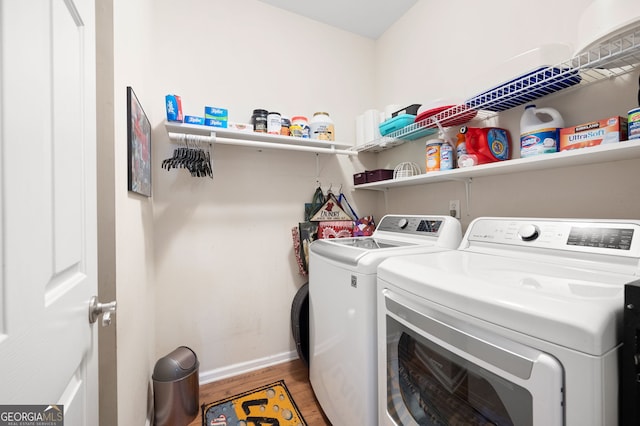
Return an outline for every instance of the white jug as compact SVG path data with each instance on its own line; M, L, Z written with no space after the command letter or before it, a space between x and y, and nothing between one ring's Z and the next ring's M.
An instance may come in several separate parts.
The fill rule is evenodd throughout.
M522 158L543 154L557 152L559 149L559 130L564 127L564 120L558 111L552 108L547 107L543 108L538 108L534 105L527 105L520 121L520 153Z

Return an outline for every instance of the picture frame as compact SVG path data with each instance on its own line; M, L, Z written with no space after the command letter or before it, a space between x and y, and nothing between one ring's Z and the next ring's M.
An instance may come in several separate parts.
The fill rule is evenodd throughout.
M151 127L150 122L132 88L133 87L127 86L127 124L128 154L128 190L135 193L148 197L152 195L151 168Z

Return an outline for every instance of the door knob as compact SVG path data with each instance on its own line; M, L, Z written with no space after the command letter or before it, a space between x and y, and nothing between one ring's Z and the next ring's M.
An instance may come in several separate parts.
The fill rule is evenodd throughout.
M91 299L89 309L89 320L91 324L95 323L100 315L102 315L102 326L105 327L110 325L112 320L111 315L116 312L116 308L117 302L113 301L108 303L99 303L96 296L93 296Z

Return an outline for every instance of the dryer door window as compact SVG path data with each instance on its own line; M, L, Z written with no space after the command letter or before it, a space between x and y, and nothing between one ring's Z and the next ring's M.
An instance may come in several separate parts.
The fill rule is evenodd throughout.
M504 345L486 339L486 332L475 336L468 334L471 329L467 324L464 331L442 322L443 317L434 318L386 298L387 313L385 322L386 334L386 415L397 425L472 425L559 426L563 424L562 394L562 369L556 359L529 347L519 353L514 341Z

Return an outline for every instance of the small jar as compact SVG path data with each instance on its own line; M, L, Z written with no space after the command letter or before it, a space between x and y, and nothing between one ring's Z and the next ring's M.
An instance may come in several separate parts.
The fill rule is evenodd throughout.
M281 119L281 125L280 134L284 136L289 136L290 134L290 128L291 122L289 118L283 117Z
M316 112L313 116L311 121L309 125L311 138L316 139L330 141L335 141L334 128L334 124L328 113L324 112Z
M281 117L280 113L276 112L269 112L267 118L267 133L272 134L280 134L281 126Z
M268 111L263 109L254 109L252 114L251 121L254 127L254 132L265 133L267 132L267 121Z
M307 118L304 116L295 116L291 118L291 123L290 130L291 136L308 139L310 136L310 130Z

